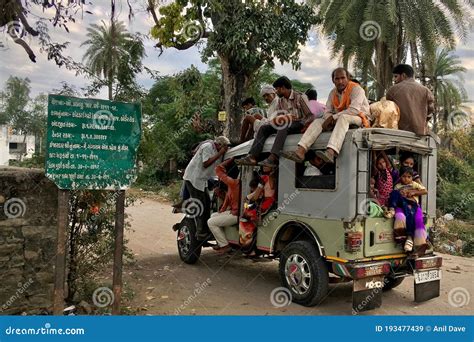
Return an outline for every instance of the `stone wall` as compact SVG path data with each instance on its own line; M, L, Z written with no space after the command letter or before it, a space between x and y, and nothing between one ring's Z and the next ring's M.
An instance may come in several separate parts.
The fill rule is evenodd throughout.
M54 270L56 249L57 219L57 187L44 176L43 170L6 167L1 167L0 172L0 314L19 314L25 312L33 314L40 314L51 309L53 300Z

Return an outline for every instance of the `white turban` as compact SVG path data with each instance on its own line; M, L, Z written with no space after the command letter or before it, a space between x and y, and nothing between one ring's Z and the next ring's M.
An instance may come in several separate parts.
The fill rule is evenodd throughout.
M270 85L265 85L263 86L262 87L260 93L261 96L264 96L266 94L275 94L275 89Z
M215 138L214 142L222 146L225 145L230 145L230 142L228 138L224 136L220 136L216 138Z

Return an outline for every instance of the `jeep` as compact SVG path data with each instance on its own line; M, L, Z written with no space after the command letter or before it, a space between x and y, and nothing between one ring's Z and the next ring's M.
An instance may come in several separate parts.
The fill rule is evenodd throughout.
M420 200L428 235L434 224L436 204L437 137L433 135L420 137L410 132L391 129L368 128L364 129L351 129L347 132L341 152L335 161L335 175L304 176L305 165L280 157L278 171L278 196L275 208L262 217L257 228L257 250L262 257L279 259L280 283L290 291L293 302L306 306L315 306L326 298L330 282L353 282L352 309L356 313L380 307L382 302L382 291L389 290L399 285L408 276L414 276L414 301L421 302L439 296L442 258L434 254L430 247L421 258L404 252L403 247L394 243L393 218L369 217L368 210L370 175L372 164L372 151L384 151L395 160L401 151L411 151L415 156L420 177L429 193ZM187 216L177 225L179 255L184 262L190 264L196 263L203 248L212 245L208 242L198 242L195 237L196 228L193 219ZM248 184L255 166L240 166L241 192L241 215L243 210L243 199L249 192ZM252 140L227 150L224 158L241 158L249 152ZM239 229L236 225L225 228L226 237L232 245L239 249ZM312 146L312 150L325 150L330 136L330 131L321 134ZM294 151L302 134L288 135L283 151ZM261 158L269 153L274 140L273 136L267 139ZM217 211L219 203L214 199L213 211Z

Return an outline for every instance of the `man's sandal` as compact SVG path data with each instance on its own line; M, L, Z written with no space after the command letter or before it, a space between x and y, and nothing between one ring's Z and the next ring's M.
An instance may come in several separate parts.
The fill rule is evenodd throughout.
M328 151L316 151L316 155L324 161L324 162L329 163L334 163L334 155L331 155L326 152Z
M294 161L298 163L300 163L304 162L304 158L301 158L296 152L292 151L290 152L281 152L281 156L282 156L287 159Z

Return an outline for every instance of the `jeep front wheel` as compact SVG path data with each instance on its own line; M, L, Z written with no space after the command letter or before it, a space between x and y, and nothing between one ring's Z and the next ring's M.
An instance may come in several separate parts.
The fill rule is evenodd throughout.
M325 297L328 291L329 276L327 268L323 259L319 254L315 246L309 242L305 241L295 241L287 245L282 252L280 256L279 271L282 285L289 289L291 293L293 302L306 306L314 306L320 303Z

